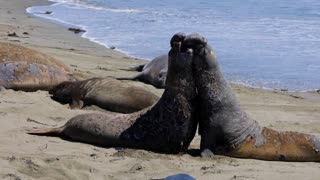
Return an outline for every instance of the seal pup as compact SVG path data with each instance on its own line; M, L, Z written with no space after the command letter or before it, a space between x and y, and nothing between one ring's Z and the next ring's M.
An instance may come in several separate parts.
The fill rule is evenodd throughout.
M70 75L62 68L58 68L54 66L35 63L26 62L22 61L23 62L10 62L0 63L0 85L2 88L9 89L26 91L47 90L51 89L54 86L64 81L73 81L77 80Z
M52 57L38 51L28 48L21 46L8 43L6 43L0 42L0 63L11 62L26 62L40 64L49 65L56 68L62 68L67 72L71 72L71 70L69 67L58 60Z
M170 41L171 49L169 52L169 61L168 72L166 81L167 85L161 98L154 106L132 114L119 114L115 115L105 114L86 114L76 116L70 120L63 127L35 130L29 131L29 134L65 137L75 141L79 141L83 142L111 147L124 147L144 149L164 153L177 153L186 150L195 135L197 124L193 116L195 103L196 93L192 73L192 66L191 68L193 54L191 48L184 51L180 51L181 42L186 35L178 33L174 35Z
M168 65L168 56L166 53L155 58L151 61L145 65L140 65L131 69L136 69L138 71L142 68L141 72L136 75L137 76L132 77L116 78L119 80L137 80L146 83L146 84L150 84L157 88L165 88L165 84L166 80Z
M52 99L56 100L62 103L68 103L72 109L77 108L81 108L88 105L95 105L103 109L114 112L126 113L130 113L138 111L151 106L159 100L158 96L142 88L141 88L123 83L122 82L112 78L92 78L87 80L72 82L63 82L50 90L49 92L52 96Z
M278 132L268 128L259 126L257 122L249 117L241 108L235 95L227 82L224 78L213 50L207 43L207 38L194 34L186 37L183 43L188 47L192 47L194 51L193 64L193 73L200 102L196 113L201 115L199 121L199 130L201 137L201 143L200 147L202 156L210 156L218 154L241 158L251 158L265 160L296 161L320 161L320 139L312 135L294 132Z

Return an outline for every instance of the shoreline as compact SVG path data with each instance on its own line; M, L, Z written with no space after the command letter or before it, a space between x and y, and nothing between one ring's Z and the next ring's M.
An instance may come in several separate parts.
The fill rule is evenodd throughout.
M132 56L127 52L120 49L117 49L117 47L114 49L111 48L107 44L97 40L94 38L89 37L85 34L89 33L89 28L86 27L86 26L69 23L62 20L57 19L49 17L42 17L40 12L36 13L32 13L29 8L31 8L38 5L36 5L26 8L27 13L35 18L51 23L64 27L67 29L71 27L77 28L83 30L85 30L85 32L77 34L81 38L83 38L91 42L95 43L104 47L107 49L113 50L123 54L130 58L138 59L146 61L149 61L153 59L148 59ZM271 90L286 91L292 93L316 92L319 92L320 89L315 88L315 89L296 90L288 88L280 88L282 87L277 88L267 87L256 85L247 84L244 82L233 80L228 80L229 83L232 84L239 86L243 86L248 88L252 88L268 90L273 91ZM62 2L58 2L47 0L48 4L47 6L52 6L52 5L61 3Z
M98 112L94 107L72 110L66 105L60 104L52 100L46 91L27 92L8 90L0 91L0 113L1 117L0 136L0 179L108 179L112 180L133 179L158 179L179 173L187 173L198 179L219 179L223 180L238 179L252 179L273 180L290 179L318 179L320 175L319 168L319 163L282 162L232 158L221 156L216 156L210 159L204 159L194 155L187 154L180 156L159 154L141 150L106 148L77 142L73 142L54 137L31 136L25 133L28 129L60 126L73 117L80 114ZM85 78L94 77L116 77L133 76L136 72L123 71L119 69L141 64L147 61L129 57L125 54L109 49L85 39L61 26L32 16L26 12L26 7L49 4L48 0L11 0L0 2L0 9L2 13L0 17L0 41L25 46L47 54L67 64L77 73L82 74ZM247 87L232 84L243 109L262 126L282 131L296 131L320 136L320 93L314 92L290 92ZM158 95L162 94L163 90L157 89L152 86L133 81L123 81L146 89ZM200 142L200 138L197 134L190 147L191 151L198 151ZM7 37L8 33L16 32L19 37ZM22 34L28 31L28 35Z

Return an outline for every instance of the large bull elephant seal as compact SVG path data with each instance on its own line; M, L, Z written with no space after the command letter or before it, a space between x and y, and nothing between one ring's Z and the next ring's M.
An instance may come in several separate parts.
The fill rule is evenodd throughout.
M193 55L192 50L180 51L180 46L181 42L185 36L182 34L177 34L172 37L170 44L172 48L169 52L169 65L167 77L167 85L161 99L153 107L131 114L119 114L114 116L107 114L92 114L78 115L67 122L64 126L57 128L53 128L41 130L31 130L29 134L57 136L68 138L72 140L112 147L127 147L144 149L164 153L177 153L182 150L185 150L189 145L195 134L197 123L194 119L193 114L194 105L196 96L191 64Z
M168 56L169 55L165 54L155 58L151 61L145 65L141 65L134 68L138 71L142 70L141 72L136 75L137 76L126 78L128 77L122 78L116 78L119 80L137 80L143 82L147 84L151 84L157 88L165 88L165 84L166 80L168 65Z
M38 64L49 65L56 68L62 68L67 72L71 72L70 68L58 60L40 52L21 46L8 43L6 43L0 42L0 63L11 62L23 62L34 63Z
M70 75L62 68L58 68L54 66L35 63L31 63L22 61L23 62L10 62L0 63L0 86L1 88L17 90L28 91L44 90L48 90L60 83L64 81L75 81L75 79Z
M63 103L69 103L71 108L81 108L87 105L95 105L99 107L110 111L124 113L130 113L138 111L148 107L154 104L159 100L158 96L142 88L137 87L123 83L122 82L112 78L92 78L87 80L72 82L64 82L58 85L49 91L53 99Z
M249 117L241 108L235 95L224 78L221 72L214 51L209 47L205 38L198 35L188 35L183 42L187 47L192 47L194 51L193 66L194 70L193 72L200 102L197 114L202 114L199 120L200 128L202 157L215 154L220 154L233 157L246 158L251 158L265 160L296 161L320 161L320 139L312 135L293 132L278 132L268 128L262 127L254 120Z

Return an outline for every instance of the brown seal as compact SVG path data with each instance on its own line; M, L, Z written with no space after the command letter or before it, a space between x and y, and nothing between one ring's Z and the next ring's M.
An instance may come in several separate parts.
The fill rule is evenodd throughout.
M268 128L262 127L254 120L249 117L241 108L235 95L225 79L219 67L215 54L204 37L194 34L186 37L183 43L188 47L194 50L193 66L194 70L193 72L199 98L200 102L196 111L199 116L199 130L201 137L201 156L209 156L214 154L220 154L233 157L246 158L251 158L265 160L296 161L320 161L320 139L312 135L305 134L294 132L278 132Z
M72 82L64 82L58 85L49 91L50 94L52 94L52 98L62 103L69 103L71 108L81 108L88 105L95 105L99 107L110 111L124 113L130 113L138 111L148 107L154 104L159 100L158 96L142 88L126 84L118 80L111 78L92 78L87 80Z
M191 66L192 60L192 50L180 51L180 46L181 42L185 36L182 34L175 34L172 38L170 42L172 48L169 52L169 65L166 83L167 85L161 98L154 106L138 112L130 114L121 114L115 115L105 114L90 114L78 115L67 122L64 126L57 128L53 128L41 130L31 130L29 134L58 136L68 138L72 140L112 147L127 147L144 149L164 153L178 153L179 151L187 149L195 134L197 123L194 119L194 105L196 95Z
M10 62L0 63L0 85L3 88L17 90L29 91L44 90L48 90L60 83L64 81L74 81L75 79L70 75L62 68L58 68L54 66L35 63L26 62L22 61L23 62Z
M56 68L62 68L67 72L71 72L70 68L58 60L49 56L45 54L25 47L8 43L6 43L0 42L0 63L11 62L24 62L40 64L49 65Z

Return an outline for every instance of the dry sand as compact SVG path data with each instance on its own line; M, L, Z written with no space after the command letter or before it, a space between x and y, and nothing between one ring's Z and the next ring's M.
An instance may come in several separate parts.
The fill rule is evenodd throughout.
M67 141L54 137L46 137L32 136L25 133L27 129L35 127L50 127L64 124L68 119L78 114L93 112L93 110L71 110L67 107L51 100L47 92L43 91L29 93L6 90L0 92L0 113L1 117L0 136L0 179L155 179L178 173L187 173L199 179L231 179L235 180L242 179L306 179L320 179L320 163L273 162L257 160L231 158L220 156L210 159L205 159L187 154L182 156L158 154L141 150L106 148L80 143ZM143 60L132 59L125 55L88 41L69 31L64 27L37 19L32 17L25 12L26 8L33 5L45 5L50 4L45 0L0 0L0 41L13 43L33 48L61 60L86 77L123 76L135 73L118 70L118 69L140 64ZM315 92L307 93L291 93L272 90L255 89L234 85L235 90L243 106L261 125L280 130L291 130L320 135L320 94ZM160 95L163 91L138 82L129 82L148 89ZM197 135L190 148L196 151L199 147L199 137ZM8 37L7 32L15 32L21 37ZM22 33L29 32L28 36Z

